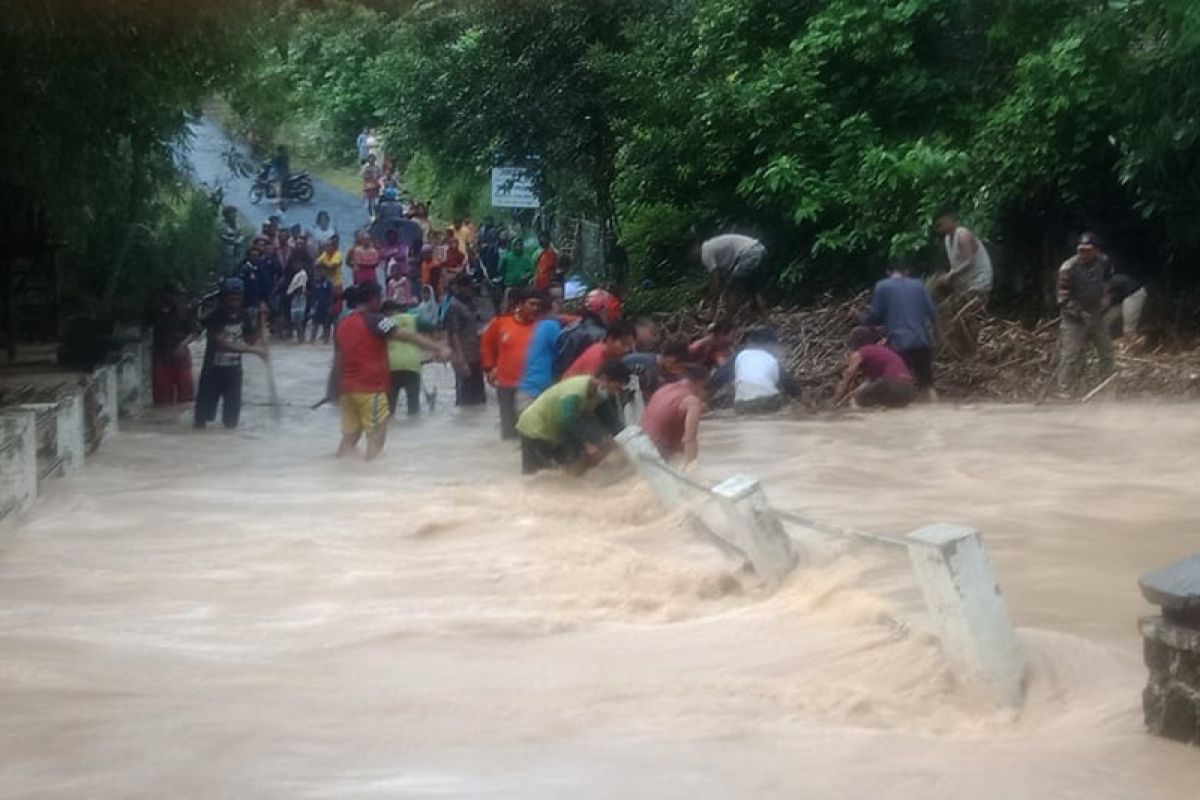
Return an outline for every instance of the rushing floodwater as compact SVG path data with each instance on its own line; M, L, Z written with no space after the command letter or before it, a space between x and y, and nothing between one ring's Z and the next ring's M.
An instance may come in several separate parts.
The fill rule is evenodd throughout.
M683 515L659 510L644 487L608 468L580 483L562 477L520 478L515 451L495 441L494 405L482 414L456 413L443 398L433 417L396 424L385 458L375 464L336 462L337 413L306 408L320 394L328 351L279 347L280 387L293 403L275 428L261 407L249 407L243 431L194 433L173 415L152 415L109 442L80 478L53 483L32 517L0 540L0 793L3 797L754 798L1121 798L1185 800L1200 792L1200 753L1142 734L1138 574L1200 549L1196 515L1200 417L1192 407L940 408L835 420L711 421L703 431L701 475L715 480L738 470L761 476L774 504L839 524L898 534L934 521L965 522L983 529L1031 665L1028 702L1020 713L993 710L949 674L930 639L881 624L912 590L906 570L848 551L820 570L801 572L772 595L695 537ZM247 365L249 399L262 399L261 367Z

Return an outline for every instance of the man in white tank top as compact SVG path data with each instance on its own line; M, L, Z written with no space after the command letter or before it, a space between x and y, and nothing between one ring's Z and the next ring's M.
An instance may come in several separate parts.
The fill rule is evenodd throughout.
M967 228L961 225L957 213L948 211L938 215L936 222L937 231L943 237L950 268L945 278L956 292L972 292L984 295L990 294L993 283L993 269L989 254L983 243Z

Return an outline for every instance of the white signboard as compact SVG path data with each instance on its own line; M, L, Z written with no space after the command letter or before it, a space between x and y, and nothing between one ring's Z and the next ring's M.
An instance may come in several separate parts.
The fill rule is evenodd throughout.
M540 201L535 192L532 178L523 169L512 167L497 167L492 169L491 180L491 206L499 208L540 208Z

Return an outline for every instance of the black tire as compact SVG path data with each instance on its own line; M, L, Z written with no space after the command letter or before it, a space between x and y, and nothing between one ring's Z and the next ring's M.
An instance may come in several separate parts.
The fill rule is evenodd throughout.
M264 192L263 187L259 184L255 184L250 188L249 196L251 203L256 205L264 198Z
M314 193L314 187L310 182L305 181L297 185L295 192L295 199L300 202L305 203L309 202L313 199Z

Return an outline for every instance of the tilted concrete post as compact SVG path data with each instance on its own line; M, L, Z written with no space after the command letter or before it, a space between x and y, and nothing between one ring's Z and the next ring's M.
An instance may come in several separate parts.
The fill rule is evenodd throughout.
M640 427L632 425L623 429L615 438L641 477L648 483L655 494L664 505L675 506L681 502L684 488L681 480L675 477L660 455L657 448Z
M785 531L781 521L770 506L759 482L749 476L735 475L713 488L729 523L732 545L745 553L756 573L765 578L779 582L797 567L799 559L795 544Z
M56 426L58 453L61 463L62 475L67 476L77 474L83 469L86 449L86 440L84 406L84 399L81 390L65 395L56 406Z
M37 496L37 455L36 414L32 412L14 412L0 413L0 522L10 521L33 504Z
M985 682L999 703L1015 707L1022 701L1025 667L993 566L977 531L964 527L939 524L923 528L907 536L909 557L917 576L927 608L939 637L944 654L956 668Z

